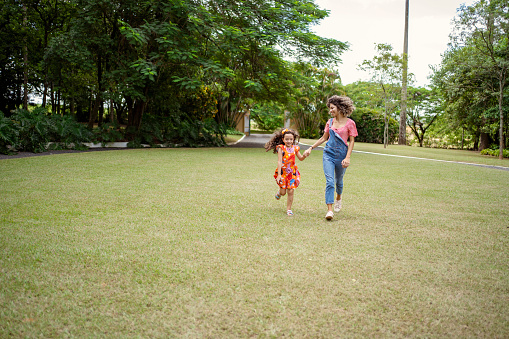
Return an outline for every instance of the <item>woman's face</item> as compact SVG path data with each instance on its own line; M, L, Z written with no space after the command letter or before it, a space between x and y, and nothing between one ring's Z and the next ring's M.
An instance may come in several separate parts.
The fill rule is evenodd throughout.
M329 105L329 112L331 116L335 118L339 117L339 111L336 105L335 105L331 103Z
M284 134L283 142L284 142L286 147L290 147L292 146L294 142L294 138L293 134L289 133L285 133L287 134Z

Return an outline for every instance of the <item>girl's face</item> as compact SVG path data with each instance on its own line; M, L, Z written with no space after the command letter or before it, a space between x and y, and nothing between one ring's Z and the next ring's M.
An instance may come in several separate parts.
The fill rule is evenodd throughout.
M292 146L294 142L294 138L293 134L289 133L285 133L287 134L284 134L283 142L284 142L286 147L290 147Z
M332 118L338 118L340 115L340 113L336 105L335 105L331 103L329 105L329 112Z

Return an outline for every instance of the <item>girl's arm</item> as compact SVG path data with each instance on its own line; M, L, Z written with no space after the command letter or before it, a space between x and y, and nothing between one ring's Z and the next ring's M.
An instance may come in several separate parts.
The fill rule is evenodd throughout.
M304 152L304 157L308 157L311 152L311 150L321 145L321 144L329 139L329 133L328 131L324 133L321 138L316 141L313 145Z
M281 179L281 170L283 161L282 156L282 148L279 148L278 151L278 164L277 173L277 177L276 182L277 180L278 184Z
M306 156L304 156L300 153L300 149L296 154L297 158L301 161L305 160Z
M349 136L349 143L346 157L345 158L342 162L342 166L343 168L347 168L350 164L350 156L353 150L354 145L354 141L355 137L353 136Z

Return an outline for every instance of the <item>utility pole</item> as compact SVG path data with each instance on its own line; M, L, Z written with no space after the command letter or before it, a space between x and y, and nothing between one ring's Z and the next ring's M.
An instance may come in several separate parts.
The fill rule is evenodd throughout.
M404 40L403 63L403 77L402 81L401 104L400 121L398 143L400 145L406 145L406 131L407 91L408 64L408 31L409 9L409 0L406 0L405 9L405 23Z

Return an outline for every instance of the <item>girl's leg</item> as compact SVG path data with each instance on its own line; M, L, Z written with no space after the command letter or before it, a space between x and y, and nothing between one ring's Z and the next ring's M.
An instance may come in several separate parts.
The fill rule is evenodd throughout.
M287 206L287 210L291 210L293 202L294 194L295 189L288 189Z
M280 190L279 191L281 196L282 196L286 195L287 191L287 189L280 188Z

